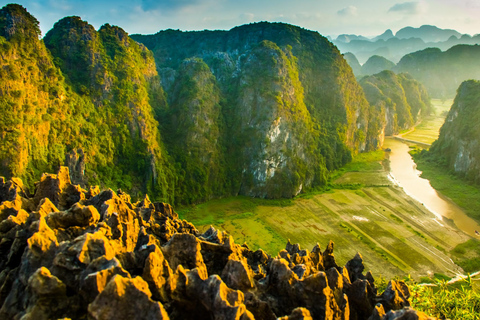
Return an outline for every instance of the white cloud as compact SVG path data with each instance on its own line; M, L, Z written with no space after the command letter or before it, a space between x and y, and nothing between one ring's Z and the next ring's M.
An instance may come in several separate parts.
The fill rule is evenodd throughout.
M338 15L343 16L357 16L358 12L358 11L357 7L353 6L349 6L337 11L337 13Z
M239 20L241 21L245 21L245 23L252 22L254 21L255 15L252 13L243 13L239 15Z
M426 11L426 4L422 2L406 2L402 3L398 3L391 7L388 11L389 12L397 12L412 15L418 14L422 13Z

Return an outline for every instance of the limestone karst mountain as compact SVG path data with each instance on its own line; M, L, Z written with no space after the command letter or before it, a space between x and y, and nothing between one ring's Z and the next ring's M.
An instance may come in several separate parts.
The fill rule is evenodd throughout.
M292 197L302 192L325 186L330 171L338 169L351 160L353 154L378 148L383 124L369 104L350 67L334 45L318 33L282 23L259 23L241 26L228 31L185 32L169 30L146 36L136 35L131 37L119 27L106 24L97 31L85 21L76 16L63 18L40 40L37 20L22 6L11 4L0 10L2 81L0 135L4 141L0 146L0 173L7 177L20 176L30 188L43 171L56 169L61 165L68 165L76 182L84 186L103 183L107 186L127 190L136 198L148 193L155 199L173 202L194 203L236 194L267 198Z
M379 73L382 71L387 70L391 70L395 67L395 63L381 56L375 55L373 55L362 65L361 70L361 74L364 75L371 75Z
M100 183L99 177L108 185L122 187L136 192L147 191L162 199L170 193L174 180L162 146L158 125L153 115L155 106L162 103L161 99L151 99L149 95L155 93L155 82L158 78L151 53L144 47L131 40L124 31L117 27L105 26L98 32L77 17L69 17L58 22L43 41L39 40L38 21L19 5L6 5L0 12L1 64L5 66L2 70L2 93L0 131L2 137L0 171L4 176L21 176L29 186L43 171L63 165L67 157L72 168L77 166L80 170L76 175L82 185ZM80 160L84 164L72 163L72 159Z
M430 102L430 98L424 86L407 74L396 74L392 71L386 70L377 74L363 77L360 81L372 109L371 113L377 115L377 130L381 130L384 135L393 135L411 127L424 116L432 112L432 107ZM369 129L373 130L376 128L372 125ZM378 146L382 145L379 142Z
M462 83L458 89L457 95L441 129L438 140L433 143L429 153L442 164L446 165L450 170L467 179L476 183L480 183L480 155L479 138L480 134L478 124L480 120L480 81L469 80Z
M71 175L83 185L100 183L129 190L137 197L147 192L157 199L190 203L233 194L272 198L291 197L305 190L323 186L329 172L348 162L354 153L367 150L368 141L377 138L368 136L369 116L368 104L348 65L335 47L320 34L285 24L260 23L235 28L230 31L185 33L169 30L150 36L135 36L135 40L144 42L153 52L132 39L119 27L104 25L98 31L78 17L67 17L56 23L42 41L38 39L38 21L23 7L11 4L1 9L0 22L4 72L1 132L3 139L0 172L8 177L21 176L29 187L42 171L66 164L77 171Z
M476 45L457 45L445 51L435 48L430 48L409 54L403 57L394 69L394 71L408 73L425 85L430 95L437 98L451 98L455 97L457 89L463 81L472 79L476 80L480 80L480 65L478 59L480 52L480 46Z
M189 222L180 220L170 205L144 199L133 204L128 194L110 190L100 191L98 187L85 190L78 185L71 184L67 167L62 167L57 174L44 174L38 183L34 194L29 194L19 179L6 180L0 177L0 288L0 318L5 319L144 319L278 319L384 319L429 319L426 315L408 308L409 289L403 282L391 280L383 293L378 292L372 274L365 271L360 253L342 267L338 266L333 253L334 245L331 241L323 251L318 244L311 250L302 250L298 244L288 244L275 258L260 250L252 252L247 244L237 245L228 234L211 228L201 235Z

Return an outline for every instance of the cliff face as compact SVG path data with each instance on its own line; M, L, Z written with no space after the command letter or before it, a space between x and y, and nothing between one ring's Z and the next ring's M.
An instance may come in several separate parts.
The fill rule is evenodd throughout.
M346 320L351 319L430 319L424 314L408 308L409 288L401 281L390 281L385 291L380 295L370 272L364 274L363 258L358 254L343 267L337 265L334 254L334 245L331 241L322 252L318 244L310 251L301 249L299 245L290 243L274 258L260 249L254 252L245 245L236 245L230 235L212 228L201 234L190 222L180 220L169 204L149 201L148 197L137 203L131 203L129 194L107 190L100 192L98 187L85 190L70 182L68 168L62 166L57 174L44 174L33 195L24 192L21 180L0 178L0 235L2 239L0 255L0 318L5 319L120 319L216 319L220 320L235 319L304 319Z
M434 142L430 150L433 155L443 161L450 169L459 174L464 176L469 180L480 183L480 142L479 144L480 130L478 124L480 120L480 81L469 80L461 84L458 90L457 95L441 129L438 140Z
M231 192L263 197L289 197L303 190L322 185L326 178L327 171L337 168L350 160L352 153L366 150L368 141L369 109L361 88L356 82L350 68L334 46L318 33L283 24L261 23L239 27L228 31L184 32L169 30L149 36L133 35L132 38L144 44L153 51L162 83L171 102L178 76L182 77L182 64L193 57L202 60L214 76L219 89L221 113L226 127L220 131L224 137ZM169 109L175 109L176 105L170 104Z
M379 130L386 135L398 134L402 130L408 129L414 125L422 116L428 114L431 110L430 98L424 86L407 74L397 74L387 70L374 75L365 77L361 79L360 83L370 104L372 109L371 113L376 115L376 125L371 125L371 129ZM377 141L377 147L381 145Z
M63 163L73 170L72 178L83 185L100 183L129 190L137 197L148 192L153 198L188 203L200 202L216 197L239 194L268 198L291 197L303 191L323 186L330 170L336 169L350 161L352 154L377 148L382 135L377 113L369 105L349 66L334 46L320 34L285 24L259 23L235 28L229 31L182 32L169 30L150 36L134 36L135 42L119 27L104 25L98 31L78 17L68 17L58 21L41 42L38 38L38 22L20 5L8 5L2 9L0 19L4 81L0 134L4 140L0 169L6 177L21 176L30 187L43 170L53 170Z
M151 53L143 46L136 44L121 28L105 25L97 32L87 23L76 17L68 17L59 21L45 37L45 44L55 57L55 60L78 93L88 96L94 104L99 116L112 133L110 141L115 151L115 157L110 159L121 164L122 174L136 176L145 181L144 187L148 192L160 195L165 194L169 187L171 176L171 171L165 158L157 122L154 118L154 110L161 108L165 102L161 89L158 84L159 79ZM155 99L151 99L149 92L156 94Z
M217 82L210 69L202 60L197 58L185 60L179 69L175 81L172 85L169 107L159 112L159 119L169 151L173 156L180 169L175 172L178 182L177 193L178 201L187 203L205 200L226 194L228 182L225 171L225 148L224 123L220 103L221 97Z
M0 59L1 69L0 135L2 142L0 146L0 171L7 176L19 176L24 178L28 184L32 183L43 170L50 170L62 163L67 152L87 142L83 133L90 125L89 121L82 117L74 119L74 115L79 113L78 109L83 109L83 113L95 112L91 104L71 91L59 69L55 65L43 42L38 40L39 34L38 21L18 5L8 5L0 10L0 34L1 52ZM98 152L99 148L94 148L93 152Z
M43 170L56 168L68 160L72 167L79 167L78 180L82 184L102 182L131 190L147 192L160 198L172 194L169 189L173 177L164 156L157 122L154 118L154 109L165 102L151 53L144 47L131 40L125 32L119 28L106 25L98 32L77 17L62 18L47 35L43 42L39 40L38 22L22 6L8 5L0 11L0 27L2 47L1 63L5 66L2 84L2 118L0 130L3 140L2 147L1 172L8 176L21 176L30 184ZM83 164L70 162L76 153L81 154ZM161 97L152 103L151 94Z

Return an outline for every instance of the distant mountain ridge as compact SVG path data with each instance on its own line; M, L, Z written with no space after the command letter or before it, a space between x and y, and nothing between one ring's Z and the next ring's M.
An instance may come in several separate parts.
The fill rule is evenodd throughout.
M453 36L457 38L461 38L462 34L455 30L449 29L441 29L435 26L429 25L422 25L420 28L408 27L403 28L396 32L395 37L400 39L419 38L426 42L442 42L446 41Z
M480 80L480 45L457 45L445 51L435 48L430 48L409 54L403 57L393 70L397 72L406 72L425 85L431 96L441 98L453 98L462 82L469 79Z
M367 62L361 66L356 56L351 51L344 54L345 59L350 65L357 79L375 74L383 70L391 70L397 73L408 73L415 79L424 85L431 96L435 98L454 98L458 87L464 81L471 79L480 80L480 63L478 58L480 55L480 45L456 45L445 51L443 51L438 48L429 48L410 53L403 56L397 64L381 56L375 55L371 56Z
M425 49L429 47L436 47L442 50L447 50L455 45L464 44L480 44L480 35L471 36L467 34L462 34L457 31L450 29L441 29L435 26L425 25L418 28L406 27L401 29L393 35L393 32L389 29L380 35L369 39L363 36L357 35L341 35L332 41L339 49L343 53L350 52L354 54L362 65L368 58L374 55L380 55L396 63L406 54Z

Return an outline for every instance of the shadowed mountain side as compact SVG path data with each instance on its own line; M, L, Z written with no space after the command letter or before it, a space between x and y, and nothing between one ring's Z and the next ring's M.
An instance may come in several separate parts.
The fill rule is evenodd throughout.
M478 124L480 120L480 81L469 80L462 83L457 92L457 95L441 129L438 140L434 142L430 149L429 153L441 163L445 165L452 171L462 176L467 180L480 183L480 146L479 142L480 132Z
M144 44L153 51L161 79L170 103L168 114L173 112L174 85L180 75L182 62L193 58L202 60L214 76L220 90L220 106L225 126L220 130L225 142L227 170L229 174L231 192L261 197L273 198L289 196L324 184L327 171L336 168L349 161L351 154L365 150L370 139L378 139L367 135L369 121L368 104L349 67L338 51L328 40L317 33L286 24L274 23L259 23L238 27L228 31L185 32L170 30L162 31L154 35L131 35L135 40ZM169 118L159 114L160 123L167 123ZM170 143L171 154L175 156L175 147ZM175 142L167 137L167 141Z

